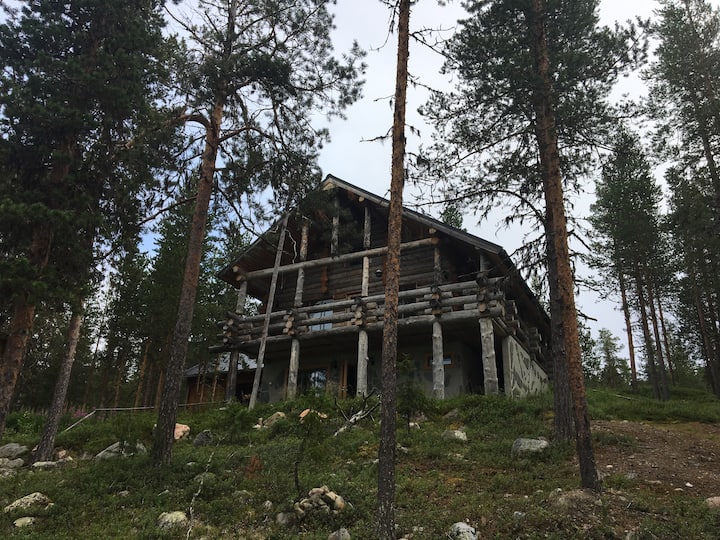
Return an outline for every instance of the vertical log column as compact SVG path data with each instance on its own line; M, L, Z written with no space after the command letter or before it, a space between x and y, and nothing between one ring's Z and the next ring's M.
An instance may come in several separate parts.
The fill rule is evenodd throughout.
M444 399L445 376L444 369L444 350L443 343L442 326L440 322L440 316L441 310L438 309L432 326L432 351L433 355L432 366L433 388L433 397L440 400ZM440 285L442 278L442 274L439 245L435 245L434 252L434 282L436 289Z
M296 397L297 391L297 381L299 365L300 347L300 343L297 335L293 334L291 346L287 386L287 398L292 399ZM302 307L302 299L304 284L304 268L300 267L298 270L295 294L293 306L296 308ZM307 257L308 233L309 226L307 222L304 222L302 228L300 250L299 257L301 262L305 261Z
M237 378L239 354L239 350L233 350L230 356L228 371L228 377L226 386L225 399L229 402L234 400L236 396L237 384ZM244 312L247 294L247 281L243 281L239 287L236 308L236 313L243 316Z
M366 396L368 392L367 383L368 349L368 334L363 322L359 329L358 338L357 377L357 396ZM361 295L364 299L369 293L369 268L370 264L369 257L365 256L363 258L361 291ZM369 207L365 206L363 248L367 251L371 246L371 220Z
M488 317L483 317L479 319L481 341L484 378L484 390L486 395L494 394L498 394L499 390L494 343L494 333L492 319ZM510 377L510 373L505 373L506 380Z

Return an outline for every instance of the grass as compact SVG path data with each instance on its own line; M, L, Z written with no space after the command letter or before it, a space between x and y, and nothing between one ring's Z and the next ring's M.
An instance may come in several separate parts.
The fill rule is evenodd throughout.
M99 462L88 458L119 439L144 442L149 447L154 416L150 414L119 415L105 420L89 420L57 437L57 445L70 451L76 459L71 465L49 471L21 471L16 477L0 479L0 503L3 507L20 497L39 490L56 502L51 508L39 512L37 524L22 530L11 525L22 513L0 514L0 535L4 538L213 538L326 539L329 533L345 526L355 538L373 538L379 425L369 419L338 437L332 435L343 421L331 399L311 394L290 402L261 406L252 412L238 405L192 413L182 412L178 421L190 425L194 435L207 428L216 436L211 446L195 447L190 440L176 443L171 465L156 469L145 456ZM550 504L558 488L567 491L580 485L571 445L553 445L550 451L536 458L512 459L509 448L517 437L550 437L552 426L552 395L510 401L501 396L467 396L442 402L425 401L420 429L406 429L400 421L398 432L396 519L399 532L420 539L444 538L452 522L468 520L486 538L623 538L629 523L639 533L633 538L716 538L720 529L720 519L689 494L661 497L637 482L617 474L606 478L602 505L574 516L563 515ZM720 408L715 398L691 393L665 403L630 394L618 396L616 392L593 390L587 395L593 419L713 422L720 419ZM326 485L350 503L342 513L313 515L289 529L275 524L276 513L291 510L293 503L311 488ZM27 413L14 413L6 439L34 445L39 438L41 422ZM192 530L161 531L156 524L160 512L179 510L193 513ZM604 432L594 434L597 445L632 448L632 438ZM270 429L254 430L253 424L279 410L288 416ZM463 428L468 436L468 443L442 440L443 430ZM307 407L327 415L327 420L311 414L300 424L298 414ZM618 490L631 495L621 505L610 495ZM346 411L360 403L343 402Z

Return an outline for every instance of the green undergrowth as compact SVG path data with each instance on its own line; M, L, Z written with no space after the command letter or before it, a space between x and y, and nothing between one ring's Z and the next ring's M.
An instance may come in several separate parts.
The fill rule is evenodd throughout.
M0 480L0 503L3 507L21 496L40 490L56 504L37 513L37 523L23 530L12 526L21 513L0 513L0 538L210 538L327 539L331 532L345 526L354 539L374 538L379 412L338 436L332 436L344 421L339 406L348 417L362 406L361 400L339 401L312 393L293 401L259 406L251 411L238 404L200 411L181 411L177 421L191 426L192 437L175 443L171 464L155 468L147 456L101 461L86 459L119 439L150 446L155 418L152 414L123 414L88 420L57 436L57 444L75 456L72 464L49 471L21 471L18 475ZM512 458L510 449L516 437L552 438L552 395L547 395L512 401L501 396L466 396L445 401L412 400L420 428L409 427L404 418L398 418L396 470L398 533L417 539L444 539L452 522L467 521L477 528L483 538L623 538L622 526L606 505L593 511L591 530L576 519L560 516L549 502L556 489L567 491L580 486L572 445L553 444L547 453L533 458ZM627 491L633 495L622 504L623 512L630 512L639 538L716 538L718 519L692 497L658 499L637 482L618 475L605 478L606 489ZM704 395L698 402L698 414L692 417L689 396L661 404L644 396L595 390L587 394L592 417L650 421L713 421L719 410L717 401ZM290 528L275 524L276 514L289 510L309 489L324 485L342 496L349 503L341 513L312 515ZM7 423L16 427L2 440L36 444L42 425L27 412ZM161 512L181 510L193 516L191 530L160 531L156 522ZM594 435L597 445L631 446L631 438L604 432ZM280 410L287 416L270 428L259 430L252 426ZM191 438L206 428L215 436L210 446L194 447ZM458 429L465 431L468 442L445 440L443 432ZM301 422L298 415L306 409L313 411Z

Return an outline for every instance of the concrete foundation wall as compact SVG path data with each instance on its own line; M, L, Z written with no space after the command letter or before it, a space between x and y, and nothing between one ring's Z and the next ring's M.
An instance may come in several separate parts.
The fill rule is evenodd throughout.
M549 389L549 384L547 375L541 367L530 358L530 356L512 336L508 336L503 341L503 362L505 382L505 394L509 397L518 398L533 394L541 393Z

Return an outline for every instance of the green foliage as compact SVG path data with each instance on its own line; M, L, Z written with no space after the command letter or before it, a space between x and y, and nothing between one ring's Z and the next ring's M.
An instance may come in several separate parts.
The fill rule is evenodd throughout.
M39 436L43 426L44 420L43 416L32 412L28 410L21 410L10 413L6 422L6 437L25 436Z

